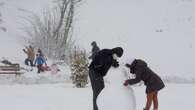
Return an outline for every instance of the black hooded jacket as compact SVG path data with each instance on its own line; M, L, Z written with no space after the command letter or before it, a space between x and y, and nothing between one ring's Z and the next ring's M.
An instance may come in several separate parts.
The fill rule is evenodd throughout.
M96 54L91 63L89 67L89 68L94 70L96 75L96 77L101 77L105 76L111 66L116 67L120 66L119 65L117 61L118 60L113 59L113 55L114 53L117 54L118 57L121 57L123 53L123 49L120 47L116 47L118 48L109 49L105 49L101 50Z

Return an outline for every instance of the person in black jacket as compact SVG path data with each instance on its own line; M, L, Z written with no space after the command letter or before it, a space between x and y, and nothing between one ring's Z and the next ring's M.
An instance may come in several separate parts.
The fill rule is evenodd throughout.
M92 51L92 55L88 58L90 59L93 59L98 51L100 51L100 48L98 47L96 42L94 40L91 44L92 48L91 53Z
M117 48L109 49L105 49L101 50L96 54L92 60L92 61L89 67L89 75L93 92L93 110L98 110L97 103L96 105L96 100L99 94L102 90L104 87L104 82L103 78L106 74L111 66L116 67L120 66L119 65L118 60L117 62L117 58L122 56L123 52L123 49L120 47L115 47Z
M165 86L163 82L160 77L156 74L148 67L146 62L142 60L138 59L134 59L134 60L129 61L126 65L130 70L131 73L136 75L136 78L134 79L129 79L124 82L124 85L127 86L128 84L132 85L137 83L141 81L142 80L146 86L146 91L147 97L146 108L145 106L144 110L149 110L152 103L153 101L154 110L158 110L158 91L165 87Z

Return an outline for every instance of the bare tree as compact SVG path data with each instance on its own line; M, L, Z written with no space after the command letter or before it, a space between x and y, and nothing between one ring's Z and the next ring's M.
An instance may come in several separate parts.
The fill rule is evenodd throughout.
M59 58L62 56L68 56L68 54L73 45L72 35L73 29L73 27L72 22L73 24L75 5L81 0L56 0L57 4L57 6L52 9L53 10L49 9L43 13L43 16L40 16L36 14L32 13L30 13L30 16L24 19L31 25L29 26L25 26L24 30L29 37L30 35L30 43L37 47L42 49L48 57L55 58Z
M5 32L6 32L6 28L2 26L3 20L1 12L0 13L0 30L1 30ZM0 9L4 4L4 2L0 2Z

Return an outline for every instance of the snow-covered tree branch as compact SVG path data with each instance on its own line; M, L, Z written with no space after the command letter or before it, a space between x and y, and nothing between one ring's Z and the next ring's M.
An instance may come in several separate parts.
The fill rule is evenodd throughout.
M2 12L0 10L0 31L2 31L6 32L6 28L2 26L3 20L2 16ZM0 2L0 9L4 4L4 2Z
M44 51L47 56L53 58L59 58L62 56L68 56L68 54L73 45L72 35L73 29L73 27L72 22L73 24L75 5L80 1L70 0L57 0L56 2L55 0L56 6L54 8L46 10L43 14L43 16L40 16L36 14L32 13L30 13L30 16L24 19L31 25L29 26L25 26L24 30L26 33L30 38L29 42L35 46L35 47L40 48Z

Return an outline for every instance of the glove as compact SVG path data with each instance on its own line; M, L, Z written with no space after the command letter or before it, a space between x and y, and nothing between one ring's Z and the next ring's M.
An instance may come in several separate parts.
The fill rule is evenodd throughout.
M119 64L115 59L112 63L112 66L116 68L120 65Z
M129 85L128 84L128 80L124 80L126 81L122 84L125 86Z

